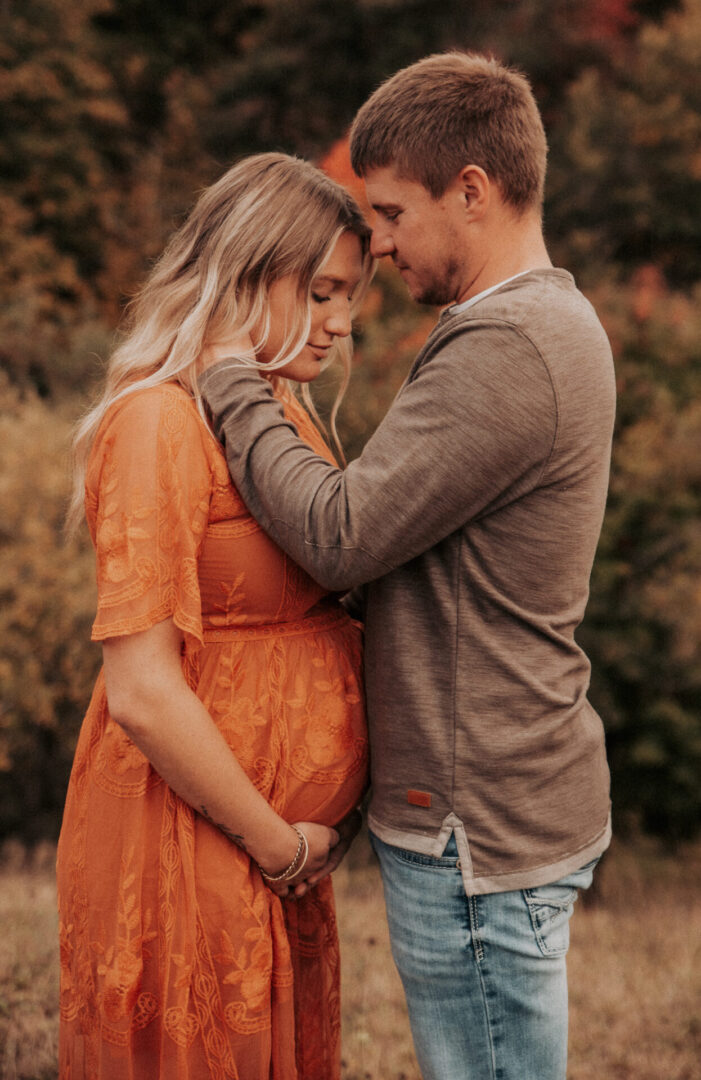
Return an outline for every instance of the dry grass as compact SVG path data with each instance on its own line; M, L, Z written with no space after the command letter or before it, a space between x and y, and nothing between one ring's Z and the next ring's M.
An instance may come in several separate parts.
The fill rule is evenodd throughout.
M701 847L692 848L673 859L664 859L641 844L634 851L618 846L600 867L595 894L580 905L573 922L570 958L571 1030L569 1080L701 1080ZM0 1077L4 1080L56 1080L57 976L55 898L51 849L45 849L28 862L18 850L7 852L0 877ZM378 872L366 847L359 844L349 864L337 872L337 893L344 962L344 1080L420 1080L412 1049L401 989L390 955Z
M571 1023L569 1080L701 1080L701 847L696 847L664 861L644 849L634 853L616 847L601 868L594 902L579 911L572 923L572 944L569 956Z
M29 865L20 848L7 848L0 878L0 1077L4 1080L54 1080L56 1073L58 1020L58 970L56 896L53 871L54 851L49 847L37 850Z

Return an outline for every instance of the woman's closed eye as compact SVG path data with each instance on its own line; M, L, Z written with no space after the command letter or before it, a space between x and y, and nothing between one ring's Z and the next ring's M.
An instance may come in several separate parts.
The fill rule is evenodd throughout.
M322 304L331 301L332 297L330 296L323 296L312 292L311 295L312 301L318 304ZM353 303L354 293L352 292L347 295L346 299L349 303Z

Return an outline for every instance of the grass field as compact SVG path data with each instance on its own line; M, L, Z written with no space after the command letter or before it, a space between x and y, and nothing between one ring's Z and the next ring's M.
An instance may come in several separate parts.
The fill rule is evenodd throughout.
M595 892L579 905L573 921L570 957L571 1029L568 1080L701 1080L701 846L664 858L644 844L632 849L617 845L600 866ZM27 859L20 849L7 848L0 872L0 1077L4 1080L56 1080L57 998L56 917L51 848L46 847ZM419 1080L400 986L390 958L379 875L363 840L336 876L344 971L344 1080Z

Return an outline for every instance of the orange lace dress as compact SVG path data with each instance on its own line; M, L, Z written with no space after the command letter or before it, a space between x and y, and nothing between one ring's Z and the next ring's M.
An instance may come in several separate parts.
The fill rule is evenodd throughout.
M266 887L249 857L175 795L108 713L101 673L79 737L59 843L58 868L61 956L60 1080L332 1080L340 1071L339 953L331 884L327 878L300 901L281 901ZM183 667L189 685L204 703L252 781L283 818L335 824L360 801L366 781L366 737L360 676L360 633L338 604L275 546L248 513L230 481L224 456L185 391L173 384L136 392L111 408L99 431L87 473L87 516L97 553L98 605L93 640L139 632L171 616L184 634ZM330 453L302 407L292 400L284 405L302 435L321 455Z

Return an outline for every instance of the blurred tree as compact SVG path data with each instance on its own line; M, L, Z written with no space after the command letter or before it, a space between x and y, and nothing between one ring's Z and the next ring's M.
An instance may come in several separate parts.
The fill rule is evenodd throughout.
M664 17L669 11L678 9L683 6L683 0L634 0L633 6L633 10L643 18L653 20L658 20Z
M552 155L546 212L552 248L560 257L564 256L592 281L606 263L615 262L629 269L652 262L662 267L670 281L685 285L701 279L701 0L688 0L683 10L669 15L661 25L644 25L633 42L607 71L593 67L583 72L568 90L560 122L552 137Z
M0 835L14 835L30 841L56 836L78 728L88 700L100 658L99 650L88 643L95 602L93 558L86 535L68 545L63 542L62 530L68 484L68 419L33 396L23 397L0 376L0 443L3 464L0 473L0 792Z
M130 117L133 130L144 139L161 130L167 118L173 75L185 71L197 74L208 71L226 58L233 59L242 52L242 39L264 17L265 3L245 3L239 0L158 0L104 0L92 21L99 34L99 54L106 69L110 71Z
M2 362L18 381L29 378L43 394L58 383L56 361L68 364L73 330L95 318L93 279L103 265L102 250L113 227L113 215L120 196L113 169L121 161L127 116L113 96L109 75L92 58L87 43L89 16L100 0L86 0L66 10L59 0L31 0L21 5L6 4L0 11L0 205L4 227L0 243L0 321Z
M95 367L89 358L77 363L85 325L92 328L87 338L104 345L119 317L125 296L131 294L196 192L236 156L262 149L278 148L318 157L345 131L357 107L383 78L425 53L453 47L490 49L530 70L547 113L554 117L566 86L585 63L607 64L636 23L630 0L518 0L474 0L467 13L461 0L350 0L341 8L312 0L80 0L67 9L62 0L6 1L0 8L0 203L7 226L1 244L0 299L3 361L15 378L28 380L43 393L76 387Z
M614 344L619 390L619 407L608 509L593 575L590 605L580 636L593 664L591 698L605 720L619 828L627 823L669 838L683 839L697 834L701 825L701 496L701 292L698 286L691 297L670 292L656 268L648 267L627 286L601 286L593 296Z
M318 0L266 0L263 13L246 40L247 48L230 63L222 63L213 79L218 91L207 134L207 144L217 157L239 153L242 142L248 150L276 147L316 158L348 127L358 107L379 83L400 68L428 54L453 48L491 51L529 71L547 113L554 112L565 87L584 65L607 62L608 55L631 33L639 18L628 0L474 0L467 10L463 0L446 0L438 6L433 0L349 0L340 8Z
M120 162L127 117L115 98L109 75L90 54L89 15L101 0L85 0L68 11L56 0L28 0L18 12L2 13L2 47L0 55L3 77L0 83L0 170L5 188L31 216L32 234L46 236L59 254L72 257L77 277L88 280L101 263L100 252L109 221L106 211L96 216L89 192L101 189L106 198L108 163ZM72 290L65 278L61 286L64 295Z

